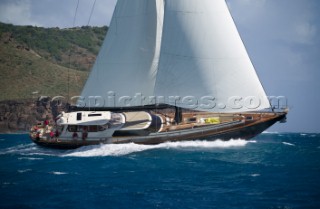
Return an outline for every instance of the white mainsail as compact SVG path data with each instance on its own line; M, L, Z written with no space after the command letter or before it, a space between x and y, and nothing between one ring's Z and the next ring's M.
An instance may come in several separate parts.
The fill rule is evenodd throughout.
M162 33L163 11L163 0L118 0L111 22L108 32L91 73L81 94L85 101L80 101L80 106L90 106L95 105L107 107L115 107L124 106L129 102L127 98L132 98L138 94L149 97L153 95L154 88L159 59ZM99 104L94 104L88 97L96 97ZM123 96L125 100L118 101ZM139 104L136 105L145 105L145 103Z
M118 0L109 31L92 72L82 93L82 97L87 98L91 96L100 96L106 99L103 107L139 106L139 102L132 102L137 94L147 97L155 96L156 100L140 100L142 105L158 103L164 103L192 109L216 112L234 112L258 110L270 108L269 102L237 30L225 0ZM116 96L110 104L110 91L114 92ZM124 95L126 100L120 100Z

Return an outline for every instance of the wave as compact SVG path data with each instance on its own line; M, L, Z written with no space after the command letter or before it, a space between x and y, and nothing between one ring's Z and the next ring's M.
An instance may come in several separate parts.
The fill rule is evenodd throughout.
M53 171L54 172L50 172L50 174L57 175L65 175L69 174L65 172Z
M290 146L296 146L294 144L286 142L282 142L282 144Z
M212 141L193 141L173 142L169 142L156 145L140 145L132 143L128 144L113 144L92 146L80 148L62 156L66 157L92 157L115 156L123 156L128 154L141 152L149 150L160 149L200 149L221 148L244 147L249 143L253 143L256 141L248 141L239 139L235 140L224 141L220 140Z
M36 149L37 149L36 145L32 143L28 144L22 144L0 150L0 155L6 154L10 154L25 153L32 151Z
M17 158L20 160L40 160L44 158L34 158L29 156L57 156L61 155L61 151L59 150L47 149L40 147L37 145L33 143L28 143L30 144L22 144L11 147L10 147L3 149L0 150L0 155L3 155L12 154L24 156L24 157Z
M21 157L17 159L20 160L32 160L30 161L39 160L43 160L43 158L39 158L29 157Z
M262 134L279 134L279 132L273 132L266 131L262 132Z
M33 170L31 169L26 169L24 170L18 170L19 173L23 173L30 172Z

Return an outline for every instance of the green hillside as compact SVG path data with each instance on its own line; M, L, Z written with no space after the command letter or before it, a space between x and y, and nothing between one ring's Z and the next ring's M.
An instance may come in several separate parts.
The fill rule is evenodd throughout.
M28 26L16 26L0 23L0 68L1 72L0 79L0 100L26 99L42 95L51 96L61 95L68 96L68 82L69 84L69 91L70 95L78 95L80 92L91 68L107 31L107 27L85 27L68 29L48 28L44 28Z

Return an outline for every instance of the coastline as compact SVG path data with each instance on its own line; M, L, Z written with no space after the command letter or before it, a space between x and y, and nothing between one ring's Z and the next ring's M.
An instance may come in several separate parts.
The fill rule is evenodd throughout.
M5 134L28 133L32 126L47 119L53 123L55 116L56 118L60 111L65 111L65 105L63 104L59 106L54 102L51 101L50 97L40 97L36 99L20 99L16 100L0 101L0 134Z

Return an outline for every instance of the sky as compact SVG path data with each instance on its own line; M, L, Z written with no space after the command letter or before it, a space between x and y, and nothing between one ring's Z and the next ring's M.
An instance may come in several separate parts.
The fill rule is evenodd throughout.
M288 101L289 111L287 123L274 125L269 131L290 132L320 132L320 81L320 0L227 0L228 5L250 57L268 96L284 96ZM75 13L78 0L0 0L0 21L20 25L29 25L47 27L57 27L62 28L88 25L101 26L109 24L117 0L96 0L91 18L89 18L95 0L80 0L76 17Z

